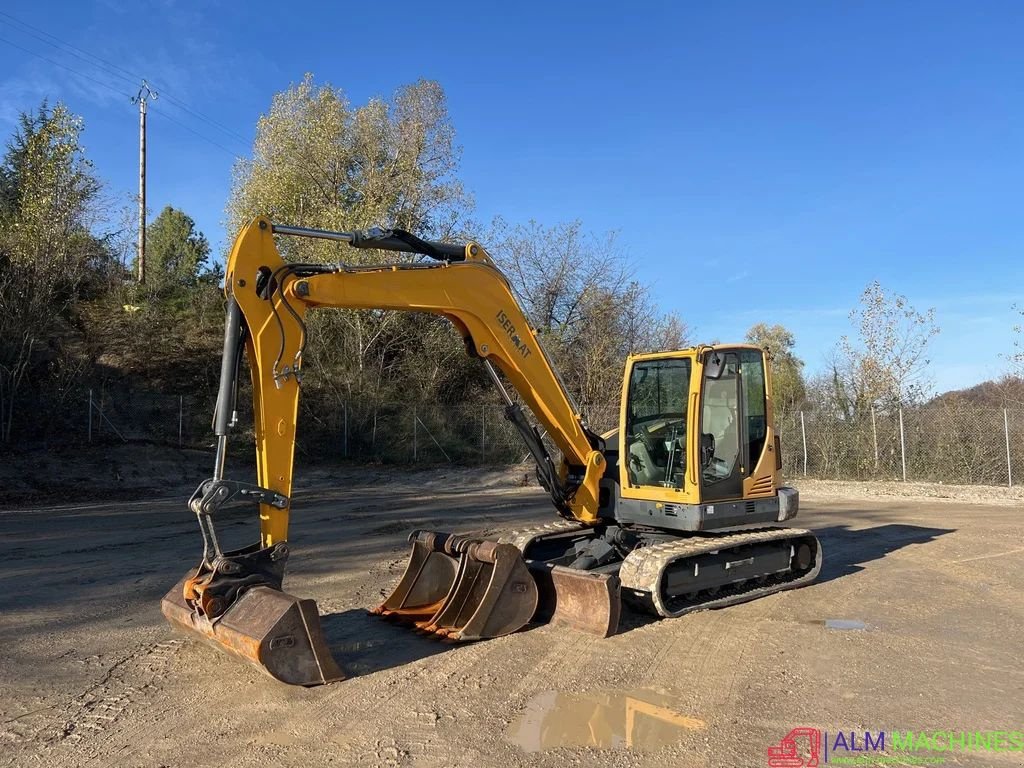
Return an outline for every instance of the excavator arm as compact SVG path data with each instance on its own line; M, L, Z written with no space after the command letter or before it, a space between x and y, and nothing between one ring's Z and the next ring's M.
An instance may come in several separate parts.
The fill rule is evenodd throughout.
M598 485L605 466L599 438L589 431L514 296L507 280L479 244L460 246L426 242L402 233L338 233L274 225L262 218L254 221L238 236L227 265L225 287L228 298L229 335L236 304L252 375L259 486L290 497L302 355L306 345L305 316L315 308L376 309L423 312L446 316L464 340L469 354L481 358L506 398L506 415L522 431L537 462L540 476L562 515L589 524L597 521ZM436 263L407 262L373 267L285 263L275 245L274 234L341 239L356 247L418 252L441 260ZM557 472L539 437L506 393L494 371L500 370L564 456L564 468ZM260 511L263 546L287 539L288 507L264 503ZM231 338L227 339L217 426L225 421L227 408L221 406L234 396L235 382L224 383L238 370L238 349L229 349Z
M213 475L194 494L189 505L198 518L205 548L200 565L163 599L163 612L175 624L198 633L257 664L279 679L308 685L341 678L342 674L327 650L313 601L296 599L283 592L302 363L307 342L306 315L317 308L374 309L425 312L446 317L463 338L470 355L480 358L506 401L506 416L522 433L558 512L580 529L598 523L599 483L605 469L601 438L589 431L515 298L507 280L481 246L472 242L462 246L424 241L400 230L344 233L283 226L258 217L238 235L227 263L225 282L227 302L224 349L214 426L217 441ZM535 614L539 592L517 548L510 544L425 532L413 532L411 564L397 589L375 612L400 618L453 640L492 637L518 629ZM309 264L285 262L277 248L274 235L321 238L346 242L352 247L419 253L437 261L368 266ZM224 477L229 432L234 423L244 349L251 373L258 481L254 486ZM223 552L216 534L215 518L220 507L239 501L259 505L260 542L240 550ZM504 389L499 370L563 454L557 470L538 432ZM581 589L601 592L617 620L617 594L613 595L607 578L580 577Z

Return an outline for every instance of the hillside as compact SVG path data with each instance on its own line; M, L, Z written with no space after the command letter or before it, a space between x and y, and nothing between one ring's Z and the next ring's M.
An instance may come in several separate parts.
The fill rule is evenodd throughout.
M932 404L951 405L971 405L990 408L1024 408L1024 378L1016 376L1007 375L999 379L987 381L969 388L950 391L936 397L932 400Z

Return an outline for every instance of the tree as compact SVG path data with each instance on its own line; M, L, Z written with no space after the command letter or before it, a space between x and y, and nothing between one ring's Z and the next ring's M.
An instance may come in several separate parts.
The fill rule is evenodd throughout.
M795 339L791 331L779 324L769 326L764 323L757 323L746 332L747 342L763 347L769 354L776 410L780 417L795 410L806 399L806 387L803 374L804 362L793 354Z
M35 113L22 113L17 131L8 144L0 171L0 439L10 441L15 401L33 366L59 359L60 329L67 323L84 277L94 265L108 261L104 244L90 233L100 213L100 185L80 144L82 121L59 103L51 109L45 100Z
M625 357L633 352L685 348L689 329L677 315L658 312L649 289L633 278L631 265L617 249L613 232L600 237L584 232L579 220L547 227L532 221L525 225L510 226L500 218L493 223L488 239L490 252L509 277L512 287L562 374L570 391L577 395L583 410L612 403L620 390Z
M183 212L168 205L147 228L146 242L147 272L147 288L154 292L165 292L172 289L192 287L204 279L208 282L217 277L218 273L210 271L208 261L210 247L204 234L196 230L194 220Z
M343 91L328 84L317 86L309 73L302 82L273 97L269 112L259 119L252 160L239 161L227 210L229 225L235 232L256 215L265 214L290 223L349 229L378 225L402 227L423 237L441 238L453 234L470 204L456 176L460 153L448 115L444 91L437 82L422 80L399 88L390 101L377 98L353 109ZM324 243L304 241L290 245L333 254Z
M877 280L865 287L858 307L851 311L850 319L859 332L855 340L845 335L840 340L831 368L834 404L845 418L857 418L867 413L872 407L893 410L901 406L922 401L931 389L925 373L929 361L927 354L931 339L940 332L934 321L934 308L919 313L902 295L887 292Z
M389 101L376 98L361 106L352 106L342 90L328 84L317 85L309 74L302 82L274 96L269 111L259 119L252 159L238 163L227 209L229 225L235 231L262 213L285 223L349 230L379 225L403 228L425 238L446 239L460 228L471 204L455 174L460 153L448 115L443 89L435 82L422 80L399 88ZM329 389L336 402L358 394L368 399L455 396L483 376L468 375L463 347L442 318L370 311L336 313L313 313L309 319L310 344L306 361L310 368L323 374L308 382L307 391L319 387ZM395 260L395 254L351 249L329 241L290 237L278 243L286 258L302 261L376 263Z
M1012 326L1012 331L1015 336L1013 343L1013 351L1009 357L1011 367L1019 377L1024 378L1024 322L1018 322ZM1012 309L1024 318L1024 308L1017 305L1013 305Z

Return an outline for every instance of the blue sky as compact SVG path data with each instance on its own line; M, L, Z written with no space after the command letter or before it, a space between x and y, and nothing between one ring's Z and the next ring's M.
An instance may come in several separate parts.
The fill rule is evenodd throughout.
M221 226L234 154L247 155L257 119L275 94L308 73L344 89L357 104L424 76L443 83L463 153L461 178L475 197L479 221L500 214L510 221L581 219L591 231L613 230L663 308L678 310L702 340L739 340L754 321L780 322L792 329L810 372L820 370L838 337L849 330L848 312L869 280L905 295L920 309L934 306L941 333L932 345L932 376L939 390L969 385L1003 373L1012 343L1013 303L1024 304L1024 220L1021 215L1024 143L1024 5L1017 3L884 2L554 3L479 4L130 2L123 0L43 3L8 0L0 11L151 81L164 93L150 112L148 196L152 211L170 203L187 211L218 248L229 238ZM137 184L137 113L128 98L138 87L45 42L47 38L0 15L0 135L10 135L17 114L46 98L63 100L86 121L86 149L113 196L130 203Z

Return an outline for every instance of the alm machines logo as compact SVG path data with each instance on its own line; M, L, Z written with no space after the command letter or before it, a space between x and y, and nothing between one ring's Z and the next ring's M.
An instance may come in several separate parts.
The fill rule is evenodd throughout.
M822 736L820 730L806 727L799 727L792 730L776 745L767 747L767 758L769 768L818 768L820 760Z
M946 763L952 754L990 753L1024 753L1024 730L993 730L969 731L952 729L919 731L900 730L854 731L825 731L808 727L793 728L778 744L767 747L767 765L771 768L815 768L834 765L936 765Z

